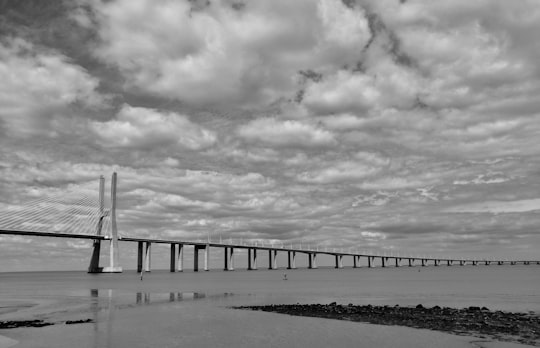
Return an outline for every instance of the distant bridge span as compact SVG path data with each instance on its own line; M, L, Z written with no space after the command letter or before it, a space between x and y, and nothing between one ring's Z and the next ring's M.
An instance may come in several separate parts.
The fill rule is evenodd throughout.
M184 271L184 250L185 246L193 247L194 253L193 271L199 271L199 251L204 250L204 261L203 270L208 271L210 266L210 248L224 248L224 270L229 271L234 270L234 249L243 249L248 251L247 270L258 270L257 259L258 252L268 252L268 269L278 269L277 258L278 252L287 254L287 269L296 269L296 260L297 254L307 255L308 269L317 269L317 255L327 255L335 257L335 268L343 268L343 258L352 256L353 268L359 268L361 259L367 260L367 268L378 266L383 267L418 266L487 265L495 264L500 265L508 264L512 265L521 264L526 265L535 264L540 265L540 261L522 260L489 260L467 259L436 258L376 255L363 253L343 252L281 247L247 244L233 244L206 242L197 242L166 239L155 239L131 237L118 237L118 242L138 242L138 254L137 271L151 271L151 260L150 253L152 244L170 244L170 272ZM38 237L45 237L92 240L97 241L111 240L110 236L51 232L42 232L7 230L0 230L0 235L16 235ZM94 273L104 272L105 269L98 266L98 268L89 268L89 272Z
M234 249L242 249L247 250L247 270L258 270L257 254L261 252L268 252L268 269L278 269L277 258L278 253L287 253L287 269L296 269L296 258L298 253L307 256L307 264L309 269L317 269L317 256L322 255L327 255L335 258L335 268L343 268L343 258L352 256L353 268L359 268L361 259L366 260L367 267L371 268L377 264L382 267L418 266L487 265L522 264L526 265L535 264L540 265L540 260L487 260L483 259L398 256L377 255L364 253L307 249L269 245L263 245L244 243L230 243L198 242L167 239L155 239L119 236L117 231L116 220L116 174L114 172L111 183L111 207L108 211L104 209L104 177L100 177L98 209L85 206L86 201L77 203L75 208L62 208L76 217L70 216L64 218L68 227L63 231L70 230L69 226L73 226L73 230L80 230L82 226L88 225L83 230L93 230L96 234L84 233L52 232L31 230L24 228L5 228L5 226L17 226L13 221L21 220L25 225L33 215L26 212L14 217L9 214L0 215L0 235L12 235L93 240L93 251L88 272L93 273L114 273L123 272L119 264L119 242L134 242L138 243L137 271L151 271L151 244L170 244L170 272L184 271L184 249L186 245L194 248L193 271L199 271L199 251L204 250L204 270L209 271L211 248L224 248L223 270L234 271ZM109 241L110 263L107 267L99 267L101 241ZM91 210L89 223L80 217L85 209ZM101 234L105 224L111 229L110 235ZM42 203L33 205L36 211L44 210ZM40 212L38 217L48 216L48 212Z

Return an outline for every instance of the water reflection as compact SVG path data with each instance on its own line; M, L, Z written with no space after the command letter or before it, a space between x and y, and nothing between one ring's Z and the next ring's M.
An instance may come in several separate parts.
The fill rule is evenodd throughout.
M119 290L107 289L90 289L90 312L92 313L94 338L93 347L113 347L114 325L116 311L124 309L142 306L157 305L164 305L171 303L193 300L210 299L214 301L223 299L234 295L231 293L227 293L208 296L204 293L194 292L175 292L161 293L139 292L127 292Z

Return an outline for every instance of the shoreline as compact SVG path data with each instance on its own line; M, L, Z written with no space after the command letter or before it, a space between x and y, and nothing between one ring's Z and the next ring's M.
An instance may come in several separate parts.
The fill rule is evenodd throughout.
M251 306L236 306L231 308L238 309L269 312L299 316L314 317L374 324L379 325L391 325L432 330L464 336L471 336L481 338L488 338L504 342L511 342L540 347L540 314L532 312L525 313L517 312L491 311L487 308L471 307L460 309L436 306L429 308L419 305L415 307L359 305L341 305L334 302L326 305L316 304L275 305Z

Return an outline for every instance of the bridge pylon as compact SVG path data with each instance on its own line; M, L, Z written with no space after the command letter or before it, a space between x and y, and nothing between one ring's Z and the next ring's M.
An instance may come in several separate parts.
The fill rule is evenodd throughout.
M109 250L110 255L109 260L109 266L100 268L99 263L101 247L101 240L95 240L93 243L93 250L90 263L88 270L88 273L120 273L123 271L121 266L119 266L119 258L118 235L116 219L116 203L117 181L117 174L115 171L112 175L111 184L111 209L107 212L104 208L104 188L105 180L103 176L100 176L99 191L99 217L96 229L96 235L102 236L103 221L106 216L109 215L111 220L111 234Z

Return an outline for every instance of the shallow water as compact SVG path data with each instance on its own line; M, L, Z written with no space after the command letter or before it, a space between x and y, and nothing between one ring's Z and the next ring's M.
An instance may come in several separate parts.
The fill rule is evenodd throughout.
M392 346L393 337L408 337L411 341L409 346L427 344L432 338L440 343L439 333L423 333L417 338L414 333L422 330L382 327L351 323L312 318L296 318L274 314L234 310L229 306L277 303L320 303L387 304L466 307L471 305L511 311L540 311L540 266L511 266L424 267L381 268L296 270L220 271L171 273L160 270L145 274L143 280L134 272L94 275L81 272L52 272L0 273L0 321L42 319L57 324L49 327L0 330L1 335L20 341L20 347L125 347L236 346L285 346L358 346L360 337L364 345L368 336L381 346ZM68 325L64 321L92 319L92 323ZM464 338L451 335L449 346L455 346ZM396 333L396 329L404 330L409 334ZM378 329L387 334L374 334Z

